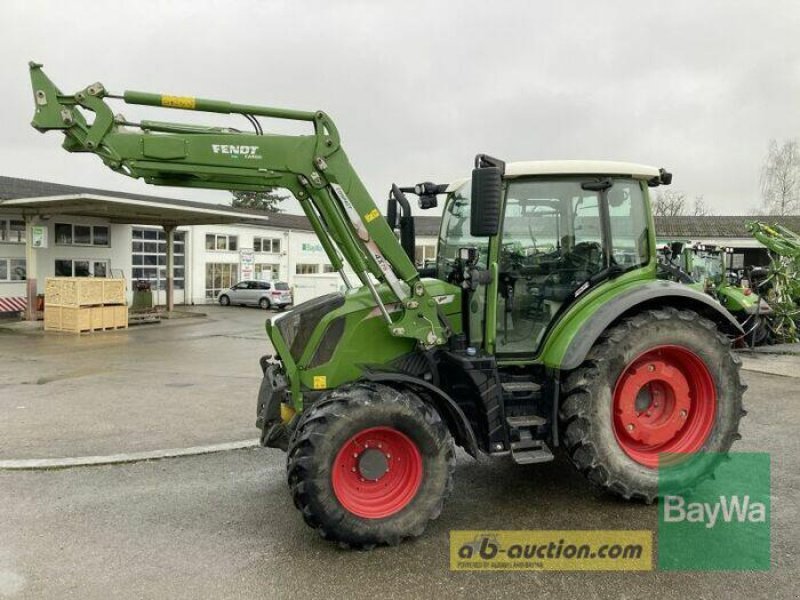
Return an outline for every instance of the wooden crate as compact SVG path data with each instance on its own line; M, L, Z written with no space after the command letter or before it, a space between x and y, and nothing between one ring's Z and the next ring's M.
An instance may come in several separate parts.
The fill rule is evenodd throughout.
M74 278L60 277L51 277L46 279L45 288L45 304L72 307L97 305L126 304L125 291L125 280L120 278L90 278L78 277Z
M63 331L76 333L108 329L128 328L128 307L124 305L79 307L55 305L45 305L44 318L44 329L52 331Z

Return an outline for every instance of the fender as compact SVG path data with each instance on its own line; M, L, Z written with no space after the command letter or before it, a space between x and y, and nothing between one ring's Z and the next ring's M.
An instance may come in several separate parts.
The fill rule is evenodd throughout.
M638 310L666 306L695 310L705 317L714 321L724 333L737 337L744 335L744 331L736 319L718 302L709 296L684 285L669 281L651 281L631 288L610 299L581 325L569 343L558 368L562 370L570 370L579 366L585 359L590 349L603 332L620 319Z
M414 376L393 372L367 370L364 374L364 378L370 381L380 383L398 383L416 390L421 391L430 398L431 402L440 414L459 445L474 458L477 458L479 451L477 440L471 425L463 412L456 402L446 393L428 382Z

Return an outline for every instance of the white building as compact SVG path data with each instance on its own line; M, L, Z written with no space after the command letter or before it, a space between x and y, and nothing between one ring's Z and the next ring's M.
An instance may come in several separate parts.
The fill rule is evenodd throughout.
M123 276L127 281L150 280L157 304L166 304L167 272L167 234L162 224L174 227L174 304L202 304L215 301L219 292L242 279L288 281L298 303L324 293L341 289L342 284L306 218L298 215L261 213L216 205L4 177L0 177L0 310L22 310L27 294L26 234L30 232L36 266L35 279L38 293L43 293L44 279L51 276ZM420 265L435 258L438 217L418 219L417 261ZM352 282L358 282L353 273L347 273Z

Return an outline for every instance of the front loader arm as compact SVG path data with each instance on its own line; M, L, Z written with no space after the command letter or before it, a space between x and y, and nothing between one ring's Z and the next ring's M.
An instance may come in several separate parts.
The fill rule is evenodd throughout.
M43 72L40 64L29 64L36 109L32 124L40 132L57 129L65 133L64 149L71 152L91 152L99 156L110 169L152 184L194 188L257 191L280 187L288 189L297 198L335 269L344 276L343 259L348 263L364 285L369 288L393 336L414 338L424 347L445 343L446 331L438 315L436 302L427 292L416 269L349 162L341 146L337 128L323 111L310 112L202 99L126 91L122 96L112 95L98 82L72 95L62 93ZM113 113L106 99L119 99L126 103L196 111L245 115L256 127L256 133L246 133L234 129L153 121L129 122ZM308 122L314 127L310 135L282 135L262 134L257 116ZM402 309L390 314L387 301Z

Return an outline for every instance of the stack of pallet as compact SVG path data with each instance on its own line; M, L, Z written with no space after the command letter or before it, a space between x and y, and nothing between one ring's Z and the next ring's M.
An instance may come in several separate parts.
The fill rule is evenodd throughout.
M107 329L128 328L128 309L125 296L125 280L118 278L86 278L52 277L46 279L45 294L44 330L68 331L76 333Z

